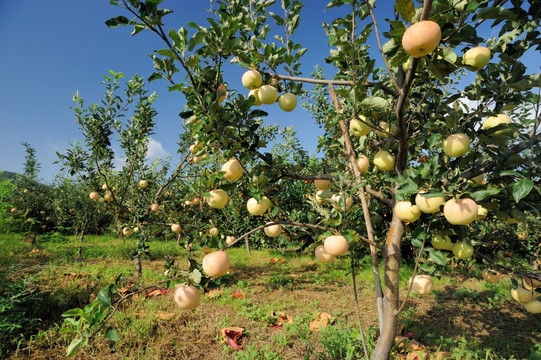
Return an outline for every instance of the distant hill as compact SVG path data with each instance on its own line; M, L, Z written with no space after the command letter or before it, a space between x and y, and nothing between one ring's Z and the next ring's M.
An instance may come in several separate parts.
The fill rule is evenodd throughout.
M1 171L0 169L0 181L8 179L12 180L16 180L15 179L18 174L13 172L5 171Z

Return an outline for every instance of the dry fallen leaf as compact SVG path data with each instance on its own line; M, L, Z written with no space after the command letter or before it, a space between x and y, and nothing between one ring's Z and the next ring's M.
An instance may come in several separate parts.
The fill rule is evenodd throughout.
M318 331L322 328L326 328L330 323L331 325L334 321L336 319L329 314L327 313L322 312L324 313L319 313L316 320L310 322L310 331Z
M220 296L222 293L221 289L219 288L211 290L207 293L207 295L208 297L212 298Z
M152 291L151 291L147 293L147 297L154 297L162 295L167 293L170 292L170 289L157 289Z
M177 314L178 313L167 312L159 310L157 310L155 314L157 318L168 321L174 318Z
M275 318L275 327L280 327L287 323L288 324L294 323L293 322L293 318L284 312L278 312L272 311L271 314L272 317Z
M245 329L240 327L229 327L221 329L221 333L224 338L223 343L224 343L237 350L241 348L241 347L238 343L238 338L242 336Z
M136 318L145 317L149 314L145 311L138 311L140 312L135 312L134 315Z

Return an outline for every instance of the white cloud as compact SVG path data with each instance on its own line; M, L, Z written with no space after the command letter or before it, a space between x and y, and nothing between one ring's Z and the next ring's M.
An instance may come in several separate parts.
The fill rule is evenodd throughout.
M163 159L171 155L170 154L167 150L164 149L163 144L151 138L148 147L147 160L151 162L153 162L157 159Z

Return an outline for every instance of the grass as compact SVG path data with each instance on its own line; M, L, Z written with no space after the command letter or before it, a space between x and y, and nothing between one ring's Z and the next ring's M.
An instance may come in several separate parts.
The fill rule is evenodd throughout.
M90 345L77 355L81 359L96 358L261 359L357 359L363 355L353 302L349 261L340 258L330 264L317 264L311 257L290 251L256 250L250 255L241 247L228 250L232 264L231 274L223 277L219 290L214 296L204 295L199 307L192 311L180 311L173 302L171 294L156 296L141 296L123 303L110 322L121 337L112 351L104 337L93 338ZM84 262L76 261L78 238L56 235L40 238L34 247L16 235L0 235L0 310L8 311L11 328L0 327L3 357L9 352L13 358L63 357L72 337L61 333L63 312L74 307L83 307L94 299L100 288L110 283L121 273L126 284L132 284L133 264L129 256L134 244L111 236L86 236L84 244ZM541 328L535 317L527 314L508 296L509 282L490 284L480 280L480 270L474 268L469 274L457 269L435 280L435 290L426 297L411 296L399 318L401 333L414 332L417 340L432 350L440 348L467 359L539 359L541 352ZM356 270L362 320L370 348L375 340L377 322L370 261L367 257ZM163 280L166 255L173 257L183 266L184 250L174 243L157 240L150 243L151 258L143 261L143 285ZM220 329L232 326L245 328L245 335L240 338L241 350L235 350L222 343ZM309 324L323 311L336 317L336 322L318 333L310 331ZM273 328L277 319L271 312L286 312L294 321L280 329ZM413 269L405 265L400 279L401 289L405 288ZM233 293L242 293L243 299L233 297ZM22 300L14 303L13 297Z

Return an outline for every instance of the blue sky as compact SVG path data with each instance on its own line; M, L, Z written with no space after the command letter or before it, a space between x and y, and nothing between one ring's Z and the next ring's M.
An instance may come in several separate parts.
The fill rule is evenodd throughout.
M83 140L73 116L72 96L77 90L88 105L101 100L104 90L101 81L110 69L130 77L137 73L146 79L153 71L152 62L148 56L152 51L163 47L160 39L150 32L143 32L134 37L130 36L131 28L125 27L110 29L103 23L109 18L119 15L130 16L123 9L110 5L108 0L79 1L67 0L25 0L21 1L0 1L0 42L4 51L0 61L3 76L0 82L0 170L22 172L25 153L21 142L26 141L37 150L38 161L41 165L40 178L49 183L60 168L52 163L57 159L56 151L63 152L74 139ZM181 128L178 113L183 109L183 100L180 92L168 93L165 81L159 80L150 84L149 89L158 93L159 97L155 104L158 113L156 129L151 149L154 157L175 156L178 134ZM303 10L301 24L296 41L309 49L303 59L303 72L306 77L328 55L329 49L321 24L333 18L339 10L323 12L328 0L312 0ZM310 115L299 106L291 113L284 113L275 106L266 107L270 114L266 122L283 126L294 126L307 151L315 152L318 137L322 132L313 123ZM207 1L165 0L162 6L176 11L165 18L167 28L193 21L203 24L208 14L203 9L209 6ZM225 80L236 89L242 89L240 78L244 69L233 66ZM389 6L378 6L375 11L389 14ZM382 20L379 31L384 31L386 27Z

